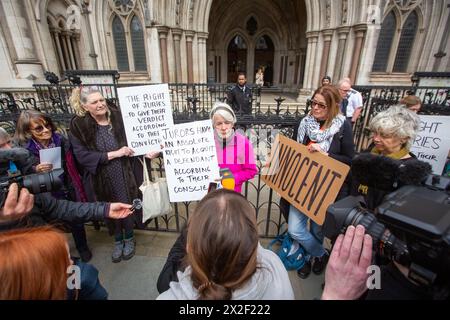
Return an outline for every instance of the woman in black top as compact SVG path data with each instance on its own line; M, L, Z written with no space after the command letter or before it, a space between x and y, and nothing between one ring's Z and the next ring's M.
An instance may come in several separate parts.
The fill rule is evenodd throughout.
M313 96L312 103L312 109L309 115L302 119L298 130L297 141L307 146L310 152L319 152L346 164L350 165L354 154L354 148L351 125L346 120L344 116L340 114L339 105L341 99L339 93L335 87L327 85L317 89ZM289 212L288 231L291 237L299 242L313 259L313 268L310 261L306 263L303 268L297 271L298 275L303 279L309 276L312 269L315 274L319 274L323 271L329 256L322 244L324 238L321 229L322 228L293 206L290 206ZM339 199L348 195L349 189L348 184L345 184L339 194ZM310 230L307 229L308 220L310 220Z

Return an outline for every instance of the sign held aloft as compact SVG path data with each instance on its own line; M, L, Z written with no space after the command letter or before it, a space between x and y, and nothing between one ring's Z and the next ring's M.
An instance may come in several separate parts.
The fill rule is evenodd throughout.
M323 224L328 206L334 202L340 189L343 184L350 169L350 167L338 161L317 152L313 153L309 152L307 147L288 138L278 135L272 148L271 157L268 168L264 172L262 179L267 185L273 189L300 211L306 215L319 225Z
M172 127L161 129L161 135L164 145L163 152L165 169L169 190L169 194L170 202L175 202L194 201L201 200L208 192L209 183L220 178L219 169L212 125L211 120L200 121L176 125Z
M441 175L445 165L450 148L450 116L430 116L420 115L420 124L419 131L415 139L411 148L411 152L416 155L417 159L429 163L432 167L434 174Z
M122 115L127 139L128 146L135 152L135 156L143 155L151 151L157 151L161 150L161 142L160 133L163 128L173 126L173 118L168 84L161 84L159 85L152 85L118 88L118 96Z

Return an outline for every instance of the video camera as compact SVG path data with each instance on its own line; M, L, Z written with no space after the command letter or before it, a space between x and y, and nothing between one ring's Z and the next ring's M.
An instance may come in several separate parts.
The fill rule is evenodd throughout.
M374 242L374 249L378 257L394 261L409 268L408 278L422 287L436 299L443 299L448 298L450 291L450 178L429 175L421 185L405 185L385 196L381 204L372 211L366 209L360 201L360 197L347 197L335 203L328 208L327 215L323 228L323 232L326 237L333 239L345 231L348 226L362 225L372 237Z
M64 173L64 169L56 169L49 172L26 175L22 175L21 170L17 169L15 164L11 165L15 170L7 170L11 168L9 164L10 162L16 163L21 167L27 163L27 157L29 157L27 150L20 148L11 148L13 149L0 150L0 208L3 207L9 188L12 183L17 183L20 191L20 188L24 187L28 189L30 193L35 194L55 191L61 189L63 182L59 177Z

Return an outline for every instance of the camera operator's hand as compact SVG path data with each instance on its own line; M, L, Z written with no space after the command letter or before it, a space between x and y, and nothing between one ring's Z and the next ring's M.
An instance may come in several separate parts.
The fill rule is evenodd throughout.
M36 166L36 171L37 173L48 172L52 170L53 169L53 165L50 163L41 163L37 165Z
M336 241L327 266L325 277L325 287L322 295L322 299L327 300L351 300L360 298L367 289L366 283L369 276L366 269L371 265L372 255L372 239L370 235L365 235L365 228L359 225L356 228L352 226L348 226L345 236L339 235Z
M115 219L121 219L125 218L134 212L131 211L132 205L121 203L112 203L111 202L110 207L108 214L108 218Z
M4 221L13 220L19 219L26 215L30 213L34 205L34 197L26 188L22 188L19 195L18 185L16 183L12 183L9 188L8 194L5 200L4 207L0 211L0 221Z

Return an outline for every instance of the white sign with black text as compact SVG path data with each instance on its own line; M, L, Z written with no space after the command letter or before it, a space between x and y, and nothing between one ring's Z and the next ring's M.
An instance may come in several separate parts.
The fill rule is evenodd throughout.
M161 140L160 133L162 129L173 126L173 118L168 84L161 84L159 85L152 85L118 88L118 96L122 115L127 139L128 146L135 152L135 156L143 155L151 151L157 151L161 150Z
M176 125L170 128L164 128L160 131L164 146L163 150L165 170L169 191L170 202L175 202L194 201L201 200L207 193L210 182L220 178L219 169L214 138L214 133L211 120L200 121Z
M430 116L420 115L420 126L418 134L411 148L411 152L416 155L418 159L427 162L432 166L434 174L441 175L449 153L450 147L450 116Z

